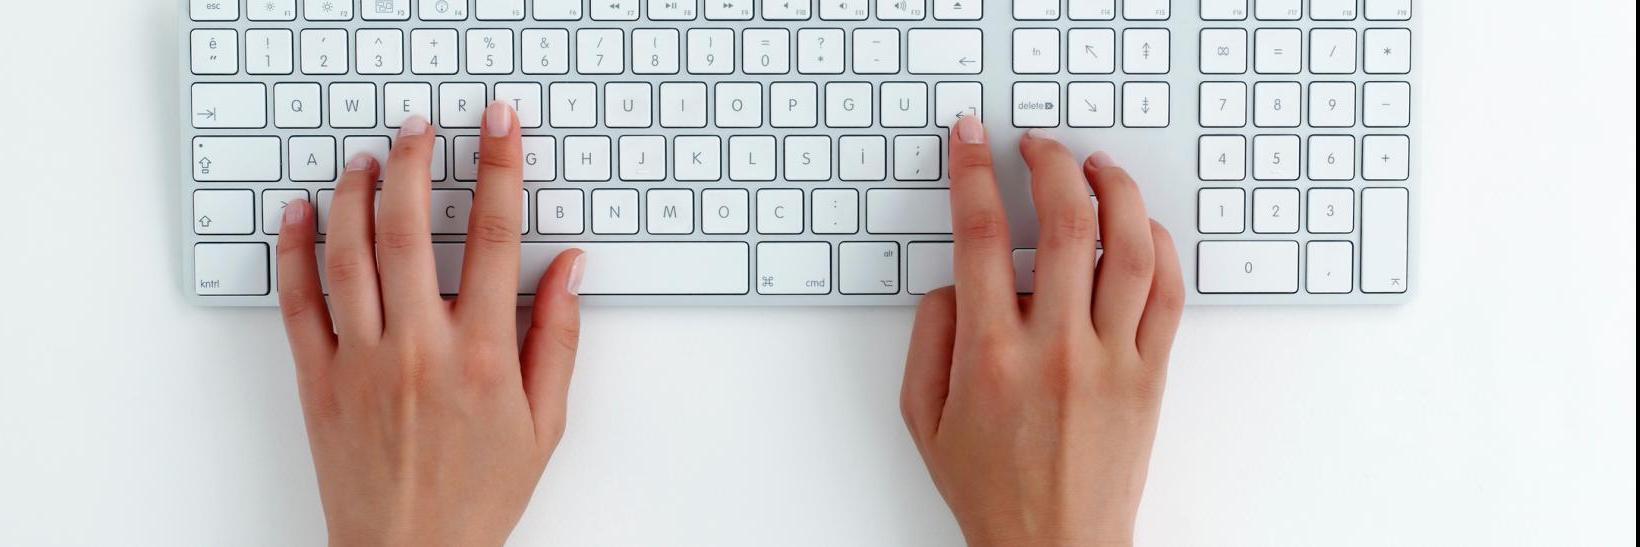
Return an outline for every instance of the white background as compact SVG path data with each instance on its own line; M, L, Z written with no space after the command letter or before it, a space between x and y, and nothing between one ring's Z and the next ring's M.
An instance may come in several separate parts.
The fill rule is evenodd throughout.
M1635 3L1625 0L1575 2L1423 0L1418 15L1423 18L1422 295L1409 306L1371 309L1190 309L1178 345L1140 531L1142 545L1633 545L1635 541ZM281 328L274 310L199 309L181 300L176 239L176 1L51 1L7 1L0 15L0 449L0 545L290 545L322 542L323 523ZM513 540L518 545L953 545L961 539L901 428L896 401L910 309L592 309L586 313L585 339L572 397L570 430Z

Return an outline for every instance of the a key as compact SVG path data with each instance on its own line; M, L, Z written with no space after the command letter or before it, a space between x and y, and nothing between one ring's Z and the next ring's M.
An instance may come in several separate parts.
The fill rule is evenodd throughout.
M204 182L278 182L281 178L281 140L277 137L195 137L192 141L192 167L194 180Z
M1226 127L1245 127L1247 117L1247 88L1244 82L1204 82L1200 88L1200 125L1207 128Z
M818 125L818 88L814 82L786 82L770 84L770 127L793 128L812 128Z
M652 124L652 107L651 84L639 82L612 82L605 85L603 98L605 106L604 126L614 128L645 128Z
M485 21L518 21L524 19L524 0L473 0L476 4L474 11L477 19Z
M301 39L302 73L312 75L339 75L348 73L348 31L337 29L308 29L301 32Z
M1363 85L1363 124L1368 127L1407 127L1410 123L1410 84L1406 82L1368 82Z
M866 191L866 231L873 234L922 234L935 235L950 234L952 230L949 189L887 189L877 188Z
M360 74L378 75L399 74L403 73L403 39L401 30L392 29L380 30L358 30L355 64Z
M488 103L486 86L481 83L444 83L439 86L439 96L440 106L438 122L443 128L477 128L481 126L483 112Z
M406 119L413 115L418 115L427 120L432 121L432 85L425 83L390 83L384 85L385 125L390 128L400 128Z
M734 53L735 35L732 29L689 29L688 34L688 44L686 50L688 57L688 71L692 74L730 74L734 68Z
M1254 85L1254 99L1255 103L1254 124L1259 127L1298 127L1300 123L1301 102L1300 98L1301 86L1296 82L1261 82Z
M733 234L741 235L749 232L749 193L743 189L708 189L701 192L701 229L704 234L724 235Z
M1345 181L1354 179L1355 154L1354 137L1347 135L1318 135L1310 137L1308 161L1309 169L1309 179L1316 181Z
M1310 127L1333 128L1354 127L1355 123L1355 85L1350 82L1315 82L1310 85L1309 114Z
M1361 260L1361 290L1367 293L1405 293L1409 288L1408 269L1409 191L1404 188L1367 188L1362 191Z
M618 139L619 176L622 181L659 181L665 179L667 162L665 137L657 135L625 135Z
M521 128L539 128L543 125L542 100L542 85L534 82L512 82L510 83L496 83L494 89L494 100L507 102L512 105L519 120Z
M1170 123L1170 85L1164 82L1128 82L1123 84L1123 107L1122 122L1125 127L1148 127L1152 128L1167 127Z
M245 35L246 63L247 74L266 75L287 75L294 72L293 44L294 38L291 30L248 30Z
M368 156L374 159L378 165L385 167L391 151L391 138L384 136L353 135L343 138L343 157L349 160L361 156ZM385 176L385 168L378 175L378 180Z
M983 65L983 37L980 29L912 29L907 32L907 69L910 74L979 74Z
M977 82L938 82L935 87L935 121L937 126L947 128L953 126L961 117L968 116L980 117L982 112L983 96L983 87Z
M1356 31L1352 29L1315 29L1310 32L1310 72L1317 74L1351 74L1356 72Z
M1247 34L1245 29L1206 29L1201 32L1200 69L1203 74L1244 74L1247 70Z
M811 294L828 294L832 291L830 275L831 269L831 259L830 244L823 242L807 242L803 243L758 243L757 248L757 274L756 281L759 294L791 295Z
M916 295L926 294L940 288L955 285L953 270L954 246L950 243L914 242L906 245L906 288L909 293Z
M1018 127L1034 127L1038 128L1057 127L1060 123L1060 111L1059 88L1057 83L1047 82L1019 82L1014 84L1012 100L1013 108L1013 124Z
M1364 64L1364 72L1371 74L1408 74L1411 69L1411 34L1409 29L1367 29L1364 34L1365 59Z
M521 62L522 71L527 74L566 74L569 69L569 35L566 29L526 29L521 36L522 51Z
M698 12L696 0L648 0L648 19L656 21L681 21L694 20Z
M417 14L420 19L427 21L454 21L465 20L469 13L469 0L419 0L419 4Z
M1298 29L1258 29L1255 33L1255 71L1261 74L1296 74L1300 71L1302 49L1301 44L1303 33Z
M458 70L458 36L456 30L444 29L418 29L411 32L411 71L415 74L439 74L443 75L456 74Z
M633 31L632 37L633 59L633 74L676 74L679 70L679 32L675 29L639 29ZM674 0L655 0L669 2Z
M190 18L195 21L236 21L239 17L239 2L235 0L190 0Z
M1166 29L1128 29L1123 32L1123 46L1124 50L1123 71L1129 74L1164 74L1170 71L1170 32Z
M194 272L195 294L202 296L260 296L269 294L270 281L269 264L269 246L265 243L201 243L194 246Z
M473 29L466 32L466 66L468 74L510 74L514 72L514 52L512 31L505 29Z
M899 72L900 49L899 44L899 31L895 29L856 29L853 34L853 62L854 72L858 74L891 74Z
M583 29L576 32L577 44L577 53L576 72L583 74L619 74L625 71L623 36L621 29Z
M1071 127L1113 127L1115 123L1115 85L1109 82L1074 82L1067 85L1067 103L1065 108L1067 113L1067 124Z
M936 20L979 20L983 12L983 0L934 0L933 14Z
M1368 20L1379 21L1401 21L1410 20L1412 13L1412 0L1365 0L1365 16Z
M901 135L894 138L894 179L900 181L932 181L939 180L943 174L942 157L943 146L940 137L935 135Z
M877 5L877 19L882 20L920 20L926 17L926 0L878 0Z
M456 190L443 190L435 189L429 193L429 228L432 235L460 235L467 234L473 201L473 191L464 189Z
M880 85L881 106L880 123L883 127L902 128L925 127L927 123L927 102L928 92L926 84L919 82L890 82Z
M707 93L706 84L699 82L670 82L660 84L659 117L661 126L669 128L700 128L706 126L706 101Z
M1354 232L1354 191L1348 188L1315 188L1308 191L1308 231L1317 234L1348 234Z
M750 20L753 16L753 0L711 0L706 2L705 14L708 20Z
M1123 0L1124 18L1128 20L1165 20L1171 17L1171 0Z
M196 83L191 86L191 118L193 127L204 129L245 128L262 128L267 125L266 106L267 96L266 85L259 83Z
M1067 14L1070 19L1081 21L1108 21L1116 18L1116 0L1070 0Z
M351 20L354 16L354 4L356 0L304 0L303 15L308 21L344 21ZM227 1L238 1L236 0L223 0Z
M1290 234L1299 232L1300 192L1297 188L1261 188L1254 191L1253 217L1253 228L1255 233L1268 234Z
M846 136L838 138L839 179L846 181L884 181L887 175L886 140L883 136Z
M296 0L263 0L246 3L247 18L252 21L293 21L296 17ZM209 3L217 3L213 0L205 0ZM227 5L233 2L222 2Z
M648 233L659 235L686 235L694 232L693 191L685 189L657 189L648 191L646 195L647 209L646 229Z
M811 194L811 231L816 234L853 234L858 232L859 210L858 204L859 198L857 189L816 189Z
M592 191L592 203L591 212L593 233L603 235L630 235L637 234L639 229L639 216L643 214L639 209L639 194L637 190L627 189L602 189ZM571 138L566 138L566 147Z
M826 85L824 97L827 105L825 123L826 127L839 128L854 127L858 128L869 127L872 123L872 98L873 92L871 83L861 82L831 82Z
M1289 181L1298 179L1300 159L1300 138L1295 135L1260 135L1253 138L1253 178L1257 180L1276 181Z
M721 179L722 152L720 136L679 136L674 138L673 166L673 177L680 182L694 182L717 181Z
M1013 72L1017 74L1054 74L1060 72L1060 61L1059 56L1060 48L1059 31L1055 29L1017 29L1012 33Z
M333 83L330 87L329 118L331 126L337 128L372 128L377 126L377 98L375 85L368 83Z
M571 21L581 19L584 12L583 5L583 0L533 0L533 6L532 15L535 20L546 21Z
M1348 241L1311 241L1306 246L1306 290L1313 294L1346 294L1353 290L1353 264L1354 252L1353 243Z
M1248 0L1201 0L1200 15L1203 20L1214 21L1237 21L1246 19Z
M604 182L610 180L612 168L611 157L611 139L607 136L568 136L563 138L564 146L563 176L567 182ZM635 227L631 232L619 233L636 233ZM596 192L593 200L597 202Z
M1358 0L1310 0L1310 17L1315 20L1322 21L1337 21L1352 20L1356 18L1356 7Z
M742 242L653 243L647 242L589 243L585 242L559 243L530 242L522 244L519 294L534 294L538 280L558 255L573 248L582 250L587 256L587 269L579 294L584 295L735 295L749 293L750 246ZM435 244L435 255L448 256L450 276L440 276L440 286L447 288L459 287L459 266L463 246L459 244Z
M202 75L231 75L239 72L238 34L232 29L202 29L192 31L190 35L191 39L192 73Z
M1197 268L1198 291L1205 294L1289 294L1298 292L1299 264L1299 244L1291 241L1203 241L1198 244Z
M1115 32L1111 29L1070 29L1067 34L1068 71L1074 74L1110 74L1114 72L1116 59L1115 48Z
M337 180L337 151L335 138L330 136L302 136L289 138L289 178L295 182L330 182Z
M804 74L841 74L844 69L844 47L845 35L843 29L816 29L806 28L798 31L798 72Z
M1055 20L1059 18L1061 13L1061 5L1060 0L1011 0L1013 16L1017 20Z
M1402 135L1369 135L1362 138L1362 178L1374 181L1400 181L1409 179L1409 158L1410 144L1409 137Z
M254 191L249 190L196 190L193 194L193 223L194 233L202 235L251 235L255 229Z
M1199 155L1198 162L1200 179L1204 181L1238 181L1246 179L1246 144L1245 137L1238 135L1210 135L1199 138Z
M729 138L729 178L733 181L767 182L775 179L777 171L776 160L776 141L774 136L734 136Z
M276 236L280 233L283 222L283 216L286 208L290 202L297 200L308 200L308 194L307 190L263 190L262 195L262 219L263 233Z
M821 0L819 10L820 20L866 20L869 15L869 2L862 0Z
M831 179L831 139L825 136L788 136L783 140L784 155L785 179L789 181L823 181Z
M1289 21L1301 19L1302 13L1302 0L1253 0L1255 4L1255 17L1260 20L1276 20Z
M762 5L764 19L773 21L778 20L806 20L810 18L811 12L810 0L763 0Z
M536 229L540 233L550 235L577 235L585 233L583 195L582 189L545 189L536 191L537 223Z
M742 53L743 51L742 70L748 74L784 74L789 72L790 49L789 45L790 35L787 29L746 29L743 34Z
M551 136L523 136L522 141L522 149L524 156L523 179L527 182L550 182L556 180L557 169L556 156L556 139Z
M900 258L899 245L895 242L845 242L838 245L839 277L837 284L839 292L843 294L898 294L900 286L899 272Z
M760 84L748 82L726 82L716 85L716 105L714 119L718 127L731 128L742 128L761 127L763 119L762 89Z
M1198 207L1197 230L1203 234L1237 234L1245 232L1245 190L1238 188L1205 188L1198 191Z
M410 6L411 0L367 0L361 11L361 18L368 21L404 21L410 19ZM248 0L253 4L259 0Z
M589 128L597 126L598 110L598 93L597 84L586 82L557 82L550 84L548 91L549 106L547 111L550 125L554 128L562 129L569 128Z
M757 191L757 230L760 234L783 235L799 234L803 232L804 224L804 216L803 189L764 189Z

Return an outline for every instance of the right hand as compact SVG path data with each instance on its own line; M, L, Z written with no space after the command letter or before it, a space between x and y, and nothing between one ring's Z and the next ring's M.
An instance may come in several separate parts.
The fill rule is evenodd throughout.
M1185 298L1180 269L1171 236L1147 216L1137 185L1103 153L1079 164L1064 146L1036 130L1021 140L1020 149L1032 173L1032 192L1041 229L1033 296L1016 296L1008 222L998 191L984 128L974 118L964 118L952 130L951 190L956 285L927 295L918 311L902 392L903 415L934 481L971 545L1130 545L1157 425L1167 363ZM1096 242L1102 233L1105 253L1096 268ZM1088 196L1089 184L1099 199L1098 211Z

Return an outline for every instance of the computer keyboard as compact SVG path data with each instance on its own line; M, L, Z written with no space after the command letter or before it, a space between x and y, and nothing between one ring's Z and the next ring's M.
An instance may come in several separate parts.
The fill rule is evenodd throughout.
M454 293L474 186L480 113L490 100L512 101L526 129L521 304L552 257L570 247L586 249L590 259L583 292L592 304L813 305L904 305L951 281L951 231L945 157L948 129L961 115L986 120L1012 223L1019 290L1030 292L1037 230L1024 167L1013 144L1028 128L1043 128L1081 154L1107 150L1139 180L1150 211L1177 239L1192 304L1377 304L1402 302L1413 289L1415 206L1413 0L310 0L185 0L182 9L182 179L186 292L200 305L275 306L274 250L282 204L297 198L316 203L321 240L339 166L357 153L385 156L397 127L412 113L430 118L438 132L430 208L441 289Z

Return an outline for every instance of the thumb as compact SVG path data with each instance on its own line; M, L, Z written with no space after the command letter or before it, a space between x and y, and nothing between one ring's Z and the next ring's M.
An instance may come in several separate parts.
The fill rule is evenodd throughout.
M561 253L547 269L538 284L530 326L525 338L521 355L523 383L535 423L538 440L550 449L561 438L565 422L567 396L579 343L580 315L578 290L585 269L586 257L584 251L573 249Z
M901 394L901 411L913 438L919 448L933 437L938 428L948 394L956 326L956 302L955 291L948 287L930 293L924 297L918 309L910 344Z

